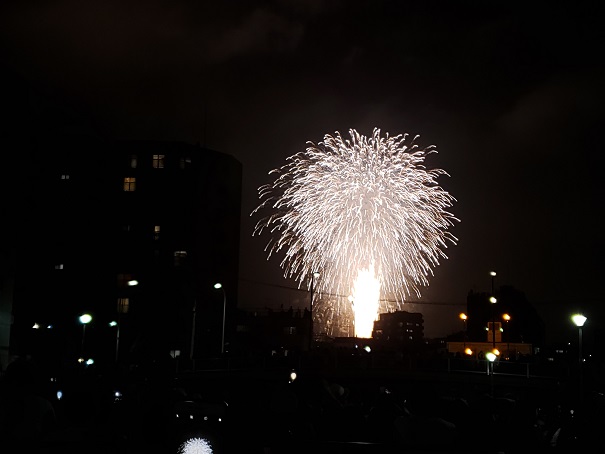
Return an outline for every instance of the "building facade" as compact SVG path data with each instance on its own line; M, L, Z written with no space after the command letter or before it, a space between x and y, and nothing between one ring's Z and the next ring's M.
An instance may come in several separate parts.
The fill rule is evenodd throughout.
M229 316L237 304L242 165L231 156L197 146L179 142L137 141L103 141L87 136L62 135L34 144L28 169L19 173L27 176L27 188L21 196L17 256L15 261L10 348L12 354L32 353L55 362L81 357L92 357L104 363L120 361L142 361L171 353L193 357L221 353L226 332L230 329ZM79 315L89 313L93 319L87 326L79 322ZM218 281L223 285L219 290L213 287Z

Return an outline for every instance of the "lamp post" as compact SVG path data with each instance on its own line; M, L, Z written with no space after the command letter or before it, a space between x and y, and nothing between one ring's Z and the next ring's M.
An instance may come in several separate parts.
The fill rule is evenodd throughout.
M115 354L115 358L116 364L118 363L119 351L120 330L120 323L114 320L109 323L110 328L111 327L116 327L116 341Z
M502 315L502 316L506 323L506 329L507 349L507 354L510 358L510 332L508 326L508 322L510 321L511 317L508 313L506 313Z
M498 274L494 271L490 271L491 281L491 295L489 299L489 300L492 305L492 330L493 346L494 350L496 348L495 333L495 307L493 306L497 301L494 294L495 290L494 285L495 276Z
M495 311L494 306L497 302L497 299L493 296L492 295L489 299L492 309L492 333L493 349L497 348L496 347L495 324Z
M494 398L494 361L495 361L497 357L495 353L493 352L487 352L485 356L488 361L488 372L490 376L491 397Z
M320 276L318 271L312 272L312 276L310 290L310 306L309 311L310 315L309 330L309 352L312 348L313 334L313 309L314 291L314 287L315 279Z
M81 348L81 352L82 356L84 354L85 336L85 331L86 325L90 323L92 321L92 317L90 314L86 313L84 314L83 314L79 317L79 321L82 325L83 328L82 333Z
M221 354L224 354L225 340L225 330L226 308L226 293L224 288L221 283L215 283L214 286L215 289L221 289L223 293L223 310L222 329L221 350Z
M460 312L459 317L463 322L463 338L464 350L466 350L466 343L467 331L467 327L466 322L468 317L467 316L465 313L461 313Z
M584 315L580 314L576 314L571 317L573 322L578 327L579 339L578 350L579 372L579 398L581 402L583 395L582 397L583 391L582 392L583 383L583 369L582 346L582 328L585 323L587 319Z

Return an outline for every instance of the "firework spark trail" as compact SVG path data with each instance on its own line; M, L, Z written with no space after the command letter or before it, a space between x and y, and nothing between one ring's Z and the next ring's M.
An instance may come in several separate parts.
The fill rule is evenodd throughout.
M343 139L339 133L324 136L324 141L317 144L309 142L306 150L289 157L286 165L269 173L277 175L275 182L259 187L260 204L251 215L267 208L271 213L257 222L253 235L259 235L267 228L272 236L267 245L268 257L283 250L285 255L281 263L285 277L293 278L301 284L310 282L309 275L313 270L321 270L322 278L315 283L317 292L349 293L360 270L374 268L384 298L389 296L400 302L413 292L420 297L420 287L429 285L428 277L442 258L448 258L444 252L449 243L456 245L457 239L447 230L458 220L448 210L456 199L437 185L438 176L449 175L442 169L427 170L423 164L426 156L437 151L432 145L422 150L414 143L418 136L407 144L408 134L382 137L377 127L369 138L352 129L348 132L352 139Z

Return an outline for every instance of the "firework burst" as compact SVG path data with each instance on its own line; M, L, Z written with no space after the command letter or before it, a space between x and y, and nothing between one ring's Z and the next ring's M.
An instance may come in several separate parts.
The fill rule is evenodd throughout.
M437 184L438 176L449 175L442 169L427 170L424 165L425 157L437 151L433 145L422 149L415 144L417 137L408 142L408 134L382 137L377 127L370 138L350 129L350 139L343 139L339 133L324 136L324 141L317 144L309 142L306 150L289 157L287 164L268 173L277 175L273 183L261 186L258 191L261 202L252 215L266 209L271 211L257 222L253 235L259 235L266 229L272 233L267 246L268 258L281 251L285 254L281 264L285 277L294 278L301 285L310 283L309 274L317 269L322 277L315 282L317 293L349 294L361 292L359 279L374 278L381 301L377 310L386 311L395 309L412 293L420 297L420 287L429 285L428 278L445 254L448 243L456 245L457 239L448 230L458 220L448 211L455 199ZM359 301L353 300L353 305L361 305Z
M191 438L182 443L180 447L179 446L178 454L212 454L213 452L211 444L206 439L202 438Z

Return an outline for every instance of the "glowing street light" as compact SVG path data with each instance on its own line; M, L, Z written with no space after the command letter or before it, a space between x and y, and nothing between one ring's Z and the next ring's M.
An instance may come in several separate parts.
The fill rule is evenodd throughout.
M494 351L486 352L485 356L488 361L488 372L490 376L490 380L491 394L492 398L494 398L494 362L497 358L497 350Z
M116 327L116 340L115 355L115 359L116 363L118 362L119 354L119 350L120 330L120 325L118 321L112 320L109 324L110 327Z
M506 322L506 329L507 349L507 354L510 358L510 333L508 325L508 323L511 319L511 316L507 313L506 313L502 315L503 320Z
M497 302L497 299L493 296L492 295L489 299L490 304L491 302L492 312L492 333L493 347L495 350L496 346L496 342L495 337L496 339L495 332L495 311L494 306Z
M587 320L587 317L581 314L574 314L571 318L574 324L578 327L579 339L578 349L579 371L579 397L582 401L583 374L583 370L582 345L582 328Z
M224 288L221 283L215 283L214 286L215 289L221 289L223 293L223 310L222 331L221 350L221 354L224 354L225 338L225 330L226 308L226 293Z
M86 325L90 323L92 321L92 317L90 314L86 313L84 314L83 314L79 317L79 321L82 325L83 329L82 333L81 350L82 354L84 351L85 335L85 331Z
M459 317L463 322L463 341L465 351L466 349L466 343L467 331L467 327L466 322L468 317L467 316L465 313L461 313L460 312Z

